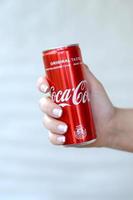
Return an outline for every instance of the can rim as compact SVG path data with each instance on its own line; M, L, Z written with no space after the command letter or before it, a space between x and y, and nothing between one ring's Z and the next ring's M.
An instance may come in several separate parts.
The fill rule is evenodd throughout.
M42 54L47 53L54 50L56 51L60 50L73 46L79 46L79 43L77 43L73 44L75 43L68 45L64 45L56 47L53 47L49 49L47 49L41 52L44 53Z

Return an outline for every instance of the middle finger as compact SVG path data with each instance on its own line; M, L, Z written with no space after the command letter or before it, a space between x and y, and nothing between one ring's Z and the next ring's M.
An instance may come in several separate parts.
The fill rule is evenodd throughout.
M40 107L43 112L52 117L58 118L61 117L62 113L63 112L61 107L55 103L48 97L42 97L40 100Z

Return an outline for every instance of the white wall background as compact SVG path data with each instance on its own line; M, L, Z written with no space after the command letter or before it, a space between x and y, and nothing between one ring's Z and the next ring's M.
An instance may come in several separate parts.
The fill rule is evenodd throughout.
M128 107L133 106L133 11L133 0L127 0L37 0L0 0L0 200L7 200L73 200L129 200L133 200L133 155L129 153L106 149L68 149L52 146L47 139L47 131L42 125L42 114L39 110L38 106L38 102L40 95L35 86L38 76L42 75L44 71L42 66L41 51L50 47L66 44L79 42L83 53L83 58L86 63L91 64L91 68L93 72L103 83L113 103L117 106Z

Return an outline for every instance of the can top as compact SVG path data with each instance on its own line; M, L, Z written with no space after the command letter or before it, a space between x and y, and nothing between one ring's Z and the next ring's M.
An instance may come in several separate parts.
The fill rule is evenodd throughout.
M59 51L65 50L71 47L75 46L79 46L79 44L77 43L73 44L67 45L56 47L54 47L43 51L42 53L46 55L47 54L52 54Z
M43 60L45 67L46 71L67 67L69 67L71 65L77 65L81 64L82 60L81 53L80 49L79 44L71 44L69 45L68 45L51 49L47 50L42 52Z

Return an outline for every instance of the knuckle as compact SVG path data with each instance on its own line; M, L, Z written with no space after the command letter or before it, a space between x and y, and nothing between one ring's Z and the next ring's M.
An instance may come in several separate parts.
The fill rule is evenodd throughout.
M50 141L53 145L57 145L54 139L52 138L50 138Z
M102 83L98 80L97 80L99 87L103 87Z
M46 128L50 127L49 126L52 122L52 120L45 114L43 117L43 123Z
M103 87L102 83L98 80L97 79L96 88L97 90L101 90Z
M37 88L39 89L40 85L43 81L43 77L39 77L36 83Z
M47 108L47 101L48 101L46 97L42 97L39 101L39 104L41 108L45 109L46 106Z
M56 145L55 137L53 133L49 131L49 136L48 137L51 143L55 145Z

